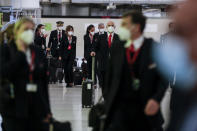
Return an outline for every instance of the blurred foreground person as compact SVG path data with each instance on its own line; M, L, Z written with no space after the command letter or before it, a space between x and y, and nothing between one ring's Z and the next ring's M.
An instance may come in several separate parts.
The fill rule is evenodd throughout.
M175 14L176 31L176 35L175 42L169 44L168 48L160 50L157 56L160 55L158 59L163 59L160 65L164 65L169 70L160 69L164 76L168 76L167 72L176 69L177 78L176 79L176 85L174 89L174 103L172 107L172 112L170 124L168 131L196 131L197 129L196 118L197 120L197 87L196 89L197 83L197 45L197 15L196 17L197 10L196 6L197 2L196 0L188 0L182 4L178 9ZM166 61L163 56L168 56L169 52L171 57L167 57ZM184 16L184 20L183 17L181 17Z
M45 26L41 24L39 24L36 29L35 34L34 43L36 47L37 45L37 48L40 48L42 52L40 53L46 54L46 38L48 35L47 33L46 35Z
M12 46L14 43L14 33L13 35L14 24L12 24L8 26L6 30L0 33L0 69L2 65L1 64L7 61L6 58L9 58L10 54L9 53L9 46ZM11 113L12 115L12 110L10 113L10 111L12 108L12 106L6 103L7 100L5 99L1 99L4 98L5 98L6 94L3 90L2 91L2 87L6 84L4 84L2 75L0 73L0 104L1 102L0 107L0 114L6 116L10 115ZM1 125L3 131L5 131L5 126L4 128L3 119L2 121L2 125L1 123L2 127ZM9 99L11 98L8 97L8 98L10 101L10 104L14 103L12 102L14 101ZM5 57L6 55L8 57ZM2 57L3 55L4 57ZM5 94L3 94L4 92ZM6 104L5 106L5 102Z
M116 41L113 43L109 65L109 67L107 70L106 80L104 90L104 96L106 96L106 117L104 129L106 131L163 131L162 126L164 121L160 109L160 103L165 93L166 87L157 71L157 65L153 60L151 56L152 52L152 47L155 43L153 39L148 39L143 36L143 32L146 24L146 18L139 12L135 11L131 11L123 15L122 20L121 28L119 30L119 35L120 39L128 43Z
M110 56L111 47L117 42L117 43L119 42L119 38L117 34L115 32L115 26L114 22L110 21L109 21L106 26L107 32L102 34L98 37L98 41L96 45L94 50L95 50L97 55L98 61L98 76L100 88L101 87L103 88L104 81L104 77L106 72L106 67L108 66L106 66L108 62L108 60Z
M95 29L94 25L89 25L87 28L86 35L84 35L84 57L87 61L88 77L88 79L92 79L92 57L96 56L96 54L94 48L95 47L98 40L96 36L95 35ZM95 83L93 84L96 84L96 79L95 79ZM96 78L96 72L95 74L95 78ZM95 68L94 68L95 70L97 69Z
M27 18L23 18L17 22L12 30L14 30L14 39L11 40L6 47L1 44L0 56L1 64L0 68L1 84L0 98L1 104L1 112L3 119L3 123L6 131L40 131L42 126L42 122L47 122L51 118L51 114L49 102L47 82L46 67L44 59L45 57L40 55L40 51L36 48L31 45L34 39L34 23L31 19Z
M77 38L78 37L74 36L74 30L73 26L69 25L66 28L66 33L64 37L63 38L62 42L60 46L60 58L58 59L62 60L64 68L65 82L67 83L67 87L72 87L73 85L73 67L74 61L76 57L76 46Z

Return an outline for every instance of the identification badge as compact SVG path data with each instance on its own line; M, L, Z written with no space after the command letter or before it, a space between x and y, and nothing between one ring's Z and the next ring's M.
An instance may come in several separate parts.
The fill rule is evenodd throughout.
M72 48L70 44L69 43L68 50L72 50L70 49Z
M35 84L27 84L26 91L29 92L33 93L37 92L37 85Z
M45 49L45 47L46 46L42 45L42 49Z
M134 90L138 90L140 87L140 80L138 79L134 79L133 82L133 86Z
M87 84L87 89L90 90L91 90L91 84Z

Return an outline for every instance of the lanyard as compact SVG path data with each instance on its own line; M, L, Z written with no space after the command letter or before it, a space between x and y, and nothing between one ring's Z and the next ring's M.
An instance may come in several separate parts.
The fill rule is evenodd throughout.
M135 52L131 52L129 48L127 48L126 51L127 59L129 64L132 65L134 64L139 54L141 48L140 48L136 51ZM134 53L133 57L131 59L131 53Z
M33 68L35 60L35 52L33 51L31 51L31 62L29 66L30 71L29 75L29 79L32 84L33 81Z

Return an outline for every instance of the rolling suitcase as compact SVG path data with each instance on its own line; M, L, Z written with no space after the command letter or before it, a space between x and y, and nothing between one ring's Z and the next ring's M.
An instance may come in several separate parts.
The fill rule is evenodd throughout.
M73 74L74 80L74 85L82 85L83 75L82 71L80 67L75 67Z
M91 108L94 104L94 73L95 73L94 71L95 57L92 57L92 80L85 80L82 85L82 108Z

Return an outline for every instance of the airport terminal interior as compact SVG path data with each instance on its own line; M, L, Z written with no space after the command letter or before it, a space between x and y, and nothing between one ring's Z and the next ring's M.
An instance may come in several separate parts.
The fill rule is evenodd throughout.
M197 55L196 51L197 37L197 0L0 0L0 131L197 131Z

